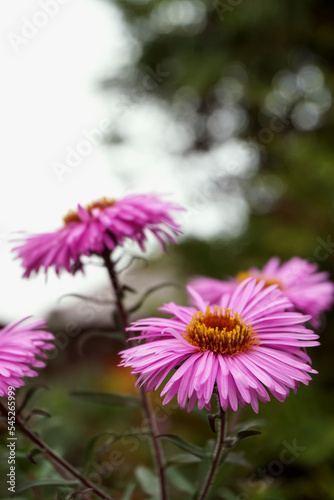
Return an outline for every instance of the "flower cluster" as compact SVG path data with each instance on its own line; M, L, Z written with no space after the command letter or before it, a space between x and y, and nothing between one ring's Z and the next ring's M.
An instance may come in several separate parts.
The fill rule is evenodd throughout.
M319 325L319 314L333 305L334 285L329 281L327 273L318 271L317 266L297 257L283 264L275 256L260 270L253 268L226 281L203 277L192 278L188 289L191 300L191 306L181 306L172 302L160 308L161 312L169 314L171 318L149 318L136 321L127 330L139 333L140 343L121 352L121 365L131 367L134 374L138 377L137 384L145 385L147 391L158 388L169 377L161 392L166 405L175 395L180 406L191 411L197 403L199 409L210 408L212 393L217 391L222 409L236 411L239 406L251 405L256 413L259 409L259 401L268 402L271 394L281 402L302 383L307 385L315 372L305 349L319 344L318 337L306 324ZM25 268L24 276L28 278L33 271L54 267L57 275L62 268L71 272L81 267L80 256L109 254L128 239L137 243L144 250L148 231L154 234L164 249L167 240L173 243L181 228L173 219L171 213L183 209L152 194L128 196L120 200L102 199L68 214L64 219L64 226L55 232L27 237L14 250ZM23 326L18 323L5 328L0 332L0 395L5 395L8 384L17 387L23 384L22 378L37 374L32 368L45 365L37 358L46 356L43 351L51 348L53 336L44 330L44 322L37 322Z
M269 283L262 279L248 277L229 289L225 289L213 302L210 294L188 287L194 306L184 307L171 303L165 305L159 310L173 315L172 319L150 318L136 321L128 330L141 332L140 338L148 341L121 352L121 366L131 366L138 379L137 383L146 385L146 390L157 389L170 373L174 372L161 392L166 405L176 394L179 405L191 411L196 403L199 409L210 408L210 401L214 390L218 391L222 410L229 408L234 411L249 402L256 413L259 408L259 401L266 402L270 400L269 392L280 401L284 401L291 390L296 391L300 383L308 384L312 374L317 372L311 368L311 361L304 348L318 345L318 335L304 326L312 317L293 310L293 305L288 296L282 292L278 283Z
M47 357L44 351L47 351L53 348L52 340L54 340L54 336L45 330L46 324L43 320L29 322L25 322L26 318L15 323L9 325L0 330L0 396L6 396L8 393L8 387L11 386L17 388L24 385L23 377L35 377L39 374L33 369L44 367L46 363L42 360Z
M122 246L127 238L135 242L144 250L148 232L152 233L165 249L166 241L176 243L175 236L180 233L180 227L172 217L171 212L183 210L180 206L167 202L153 194L127 196L119 200L103 198L85 207L79 205L76 212L72 211L64 217L64 227L54 232L29 236L13 249L17 257L22 258L22 264L25 269L23 277L29 277L33 271L38 272L42 266L46 272L50 267L54 267L57 275L62 268L71 272L81 267L80 257L94 254L101 255L105 252L111 252L118 246ZM22 378L37 376L35 368L44 367L45 351L54 348L51 342L55 337L45 330L46 322L38 321L23 324L23 320L0 330L0 397L8 394L8 386L19 387L25 384Z
M329 279L328 272L319 272L316 264L297 257L292 258L288 262L281 264L277 257L273 257L268 262L261 270L254 268L239 273L235 278L225 281L204 277L197 277L192 279L190 283L193 288L205 296L210 303L215 304L223 293L232 293L236 288L240 282L249 277L254 277L258 281L264 280L266 286L273 284L277 284L282 291L290 300L292 304L296 309L312 316L312 324L315 326L320 326L319 315L331 307L334 300L334 285Z
M22 264L25 269L23 277L29 277L33 270L37 272L42 266L46 272L49 267L54 267L57 275L62 268L71 273L80 266L80 257L95 254L101 255L105 249L112 251L117 246L122 246L125 240L129 239L138 243L141 249L145 250L146 235L147 231L151 232L165 249L165 240L176 243L175 236L180 233L180 227L171 216L171 212L182 210L182 208L172 203L165 201L153 194L144 195L129 195L119 200L103 198L85 207L79 205L76 212L72 211L64 217L64 226L54 232L34 235L25 238L18 246L13 249L18 258L22 259Z

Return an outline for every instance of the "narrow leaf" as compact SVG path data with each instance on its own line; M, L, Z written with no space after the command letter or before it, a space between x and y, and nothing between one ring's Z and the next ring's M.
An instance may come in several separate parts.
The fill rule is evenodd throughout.
M244 422L241 423L236 426L235 431L236 432L247 430L253 427L262 427L268 424L267 423L265 420L261 420L259 419L257 420L252 420Z
M202 460L200 458L194 455L190 454L178 454L168 459L165 466L166 468L179 465L191 464L198 463Z
M142 305L146 299L147 298L153 293L158 290L165 287L170 286L176 287L177 286L175 283L167 282L152 287L150 288L146 291L144 293L141 297L128 311L130 314L137 311Z
M260 435L261 433L261 431L259 431L250 429L248 430L244 430L237 433L237 437L238 441L239 441L248 437L254 436L256 435Z
M130 483L127 487L125 491L123 497L122 495L122 500L131 500L132 495L136 487L136 484L134 483Z
M129 261L124 267L120 269L116 269L117 273L119 274L130 268L133 263L133 262L138 260L143 262L144 264L145 265L141 268L144 269L148 267L148 261L147 259L143 257L138 255L134 255L128 254L130 257ZM119 260L117 263L121 260L119 258Z
M90 461L91 461L93 454L95 445L99 438L103 436L110 435L116 436L116 433L112 431L106 431L102 432L90 439L86 447L86 455L85 459L86 469L86 473L88 473L88 466Z
M251 469L253 467L252 466L249 461L248 461L240 454L232 452L230 452L225 458L225 462L237 465L243 466L243 467Z
M85 458L86 466L86 470L88 466L91 459L93 455L94 447L99 438L103 436L113 436L102 445L108 446L125 437L141 435L149 435L153 432L151 430L147 429L148 430L128 431L117 435L114 431L105 431L93 437L88 443L86 450L86 460Z
M163 434L156 436L161 439L165 439L171 442L176 446L183 450L196 456L202 459L206 457L206 454L204 450L200 447L189 443L178 436L171 434Z
M77 298L83 300L97 304L102 305L107 305L116 304L115 300L111 299L108 300L98 299L95 297L91 296L87 296L80 294L74 293L70 293L72 294L66 294L60 297L59 302L64 298L71 297Z
M249 437L262 434L261 433L261 431L259 431L250 429L248 430L239 431L236 435L233 435L226 438L224 442L226 447L231 448L236 445L239 441L248 437Z
M87 488L83 490L81 489L79 489L72 491L67 495L65 500L73 500L82 499L84 498L83 495L91 491L93 491L93 488Z
M43 451L37 448L35 448L28 454L27 455L28 460L34 464L37 465L37 463L34 458L36 457L34 456L40 455L44 453Z
M212 431L213 432L215 433L216 432L215 425L215 421L217 417L217 415L215 415L209 414L208 417L209 424Z
M129 286L129 285L124 284L123 286L122 284L122 289L124 292L127 291L131 293L137 293L137 292L134 288Z
M141 487L145 493L149 495L152 499L157 500L159 497L159 485L158 478L154 475L152 471L146 467L140 465L135 471L135 475Z
M240 495L238 494L236 494L230 490L226 488L221 488L220 490L216 492L217 495L224 500L240 500Z
M28 390L23 401L20 406L17 410L17 414L18 416L25 407L35 393L39 390L41 389L46 390L48 390L48 387L46 385L42 384L36 384Z
M52 479L45 479L43 480L39 480L33 481L24 485L17 490L17 493L20 493L34 487L47 486L69 487L73 487L78 486L78 481L71 481Z
M191 495L195 492L195 488L194 486L178 469L172 468L167 471L167 474L168 478L171 482L179 491L190 494Z
M25 419L25 423L27 423L33 415L38 415L43 416L49 418L52 416L46 411L41 409L33 409Z

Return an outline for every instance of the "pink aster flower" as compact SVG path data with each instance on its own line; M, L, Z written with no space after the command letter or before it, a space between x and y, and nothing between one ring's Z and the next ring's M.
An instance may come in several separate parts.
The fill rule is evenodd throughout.
M297 312L286 312L290 302L274 284L266 288L263 281L257 283L256 279L250 277L237 286L232 295L224 294L217 305L211 306L195 291L189 288L196 307L183 307L171 302L160 309L173 315L172 319L152 318L140 320L132 324L129 330L143 332L140 338L152 340L121 352L121 365L132 367L134 374L139 375L137 383L146 384L146 390L156 390L171 372L175 371L161 392L165 405L176 395L180 406L191 411L196 403L199 409L210 408L210 399L216 386L223 410L230 408L234 411L248 403L258 412L258 400L267 403L270 399L268 391L280 401L284 401L291 389L296 390L300 383L308 384L311 373L318 373L309 366L310 360L303 348L318 345L316 333L302 326L310 317Z
M203 277L197 277L191 280L190 284L194 289L208 300L211 304L217 303L223 293L232 293L240 282L249 277L255 277L257 281L264 280L266 285L277 284L285 295L287 296L295 308L307 314L311 315L313 326L319 326L319 315L332 306L334 299L334 285L329 279L329 274L326 272L318 272L318 266L298 257L294 257L281 265L278 257L272 257L261 271L253 267L247 271L239 273L235 278L228 281L222 281L215 279Z
M15 323L9 325L0 330L0 396L6 396L8 393L8 385L17 388L24 385L23 377L35 377L39 374L33 368L45 367L45 363L40 358L46 358L44 351L54 348L51 342L55 337L45 330L46 324L43 320L23 323L28 317Z
M183 209L179 206L164 201L157 196L152 194L144 195L130 195L118 200L104 198L89 205L85 208L78 204L77 212L71 211L64 219L64 226L54 232L28 236L20 245L13 249L21 260L25 271L23 277L29 277L32 271L38 271L42 266L46 272L49 267L54 266L57 274L63 268L71 272L81 267L80 255L102 254L105 249L112 250L117 246L122 245L127 238L137 242L141 249L145 250L146 232L150 231L159 241L164 249L166 240L176 244L175 236L180 232L180 227L173 219L170 212Z

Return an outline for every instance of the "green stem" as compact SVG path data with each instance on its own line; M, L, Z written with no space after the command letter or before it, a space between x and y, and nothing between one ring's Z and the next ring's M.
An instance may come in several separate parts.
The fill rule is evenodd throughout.
M157 427L152 411L150 403L143 385L139 388L141 397L143 412L146 419L147 425L151 431L151 437L155 460L155 463L159 479L161 496L161 500L167 500L167 493L163 455L162 448L158 437L159 433ZM125 330L129 324L128 315L123 304L123 292L109 251L105 250L102 255L104 263L109 275L111 283L115 293L116 303L119 313L122 325L122 328L127 339L128 339L132 336ZM129 341L130 346L134 346L133 341Z
M62 468L76 478L85 486L90 489L100 498L104 500L111 500L111 498L98 488L90 481L82 476L71 464L61 457L59 456L45 443L30 429L26 426L20 416L16 416L15 424L17 428L33 442L41 450L45 453L45 457L53 466L58 472L60 472L58 467L54 465L57 464ZM8 411L6 407L0 402L0 412L8 419Z
M130 337L126 329L128 325L128 320L127 313L124 307L123 302L123 292L119 282L117 274L115 270L113 261L111 259L110 252L107 250L103 250L102 257L104 261L104 264L108 272L112 287L115 293L116 305L120 315L121 325L127 339Z
M218 424L217 439L215 448L212 459L211 465L209 469L203 486L201 490L197 500L205 500L209 493L214 479L218 469L224 448L225 433L226 423L226 413L222 410L219 399L219 397L217 394L218 418Z

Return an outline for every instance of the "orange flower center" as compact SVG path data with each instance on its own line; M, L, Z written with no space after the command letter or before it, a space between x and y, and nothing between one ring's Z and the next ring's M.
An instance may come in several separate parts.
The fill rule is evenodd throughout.
M251 277L255 278L257 283L258 283L262 280L266 281L265 282L265 287L269 287L269 286L274 284L278 284L280 289L284 289L281 281L277 279L273 278L266 277L266 276L259 273L255 274L247 271L242 271L237 274L236 278L238 282L241 282L250 277Z
M198 347L200 351L204 352L209 350L215 353L232 356L250 350L254 345L258 345L259 341L252 329L251 325L247 326L238 313L234 313L233 310L225 309L223 313L222 307L214 306L213 311L208 307L205 313L198 311L194 314L190 323L186 328L186 333L182 336L191 344Z
M90 204L85 207L87 211L91 214L93 209L98 208L101 210L103 210L113 205L117 201L114 199L103 198L101 199L96 201ZM71 223L74 222L81 222L81 220L78 214L78 212L71 210L63 219L66 225Z

